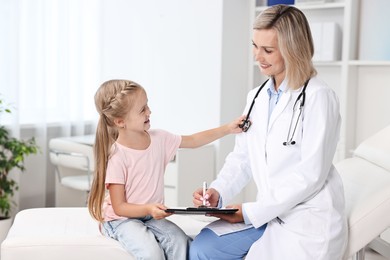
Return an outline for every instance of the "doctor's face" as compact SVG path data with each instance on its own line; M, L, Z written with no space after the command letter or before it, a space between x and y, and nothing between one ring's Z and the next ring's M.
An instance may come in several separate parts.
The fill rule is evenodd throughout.
M261 30L253 30L253 51L256 62L257 61L260 71L265 75L274 77L277 84L277 86L282 82L285 76L285 65L284 60L280 52L278 44L278 40L276 31L272 29L263 29Z

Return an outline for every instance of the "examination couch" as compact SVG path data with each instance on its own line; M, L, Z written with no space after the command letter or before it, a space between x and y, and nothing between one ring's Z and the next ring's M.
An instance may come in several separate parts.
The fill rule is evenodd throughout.
M390 125L364 141L355 149L353 158L344 159L335 165L342 178L345 190L346 206L346 212L348 216L349 234L349 239L344 258L345 259L363 260L365 256L365 248L369 246L383 255L388 259L390 259L389 243L381 238L381 234L390 227Z
M105 260L109 259L122 260L136 259L133 256L126 252L116 240L105 237L100 233L97 222L92 219L86 207L79 208L39 208L23 210L16 215L14 222L6 238L1 246L1 260L22 260L29 259L52 260L85 260L89 259L98 260ZM190 237L195 237L205 225L207 225L212 218L196 215L192 216L188 215L173 215L167 218L179 225Z

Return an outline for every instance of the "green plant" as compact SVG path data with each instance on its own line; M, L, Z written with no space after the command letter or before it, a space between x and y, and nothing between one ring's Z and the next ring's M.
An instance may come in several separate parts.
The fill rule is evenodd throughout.
M27 140L22 140L12 137L5 126L1 125L0 128L0 218L9 218L11 207L13 205L17 205L12 200L15 191L18 190L18 186L14 179L10 178L9 174L11 170L16 169L23 171L25 170L24 163L24 159L27 155L36 154L39 150L34 138ZM4 105L3 101L0 98L0 113L11 113L11 111L8 107Z

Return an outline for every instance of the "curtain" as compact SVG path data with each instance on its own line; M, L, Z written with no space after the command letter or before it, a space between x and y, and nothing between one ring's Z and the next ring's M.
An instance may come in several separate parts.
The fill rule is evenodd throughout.
M19 182L19 191L14 200L20 209L34 207L53 206L54 200L54 171L48 159L47 150L48 141L53 137L62 136L81 135L93 133L95 128L96 115L93 96L100 83L101 35L100 31L101 23L101 0L0 0L0 7L0 98L11 106L12 114L0 116L0 123L6 125L15 137L26 138L34 136L42 151L37 155L29 156L26 161L26 170L23 174L13 173L14 178Z

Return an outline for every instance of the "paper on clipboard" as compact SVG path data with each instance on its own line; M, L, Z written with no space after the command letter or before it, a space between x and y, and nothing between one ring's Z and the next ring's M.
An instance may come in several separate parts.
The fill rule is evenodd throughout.
M239 223L230 223L226 221L220 219L213 222L212 222L206 226L205 227L205 228L209 228L211 230L216 234L219 236L225 235L227 234L236 232L248 229L253 227L253 225L247 225L244 223L243 222Z

